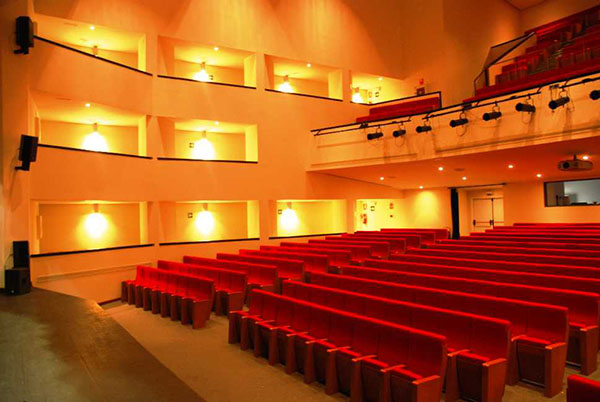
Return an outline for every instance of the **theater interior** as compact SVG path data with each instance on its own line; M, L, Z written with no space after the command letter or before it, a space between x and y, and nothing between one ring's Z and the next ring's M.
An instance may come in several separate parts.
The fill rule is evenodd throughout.
M0 106L2 191L0 198L0 401L125 401L578 402L600 402L600 3L596 0L144 0L0 0Z

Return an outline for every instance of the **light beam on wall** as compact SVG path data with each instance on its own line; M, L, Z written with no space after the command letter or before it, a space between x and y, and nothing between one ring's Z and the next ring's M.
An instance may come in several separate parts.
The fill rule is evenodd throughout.
M283 82L278 86L278 90L282 92L290 93L294 92L293 88L290 83L289 80L289 76L287 75L286 74L283 78Z
M101 238L105 233L108 227L108 222L106 218L103 214L99 212L99 205L94 203L93 208L93 212L85 218L84 226L86 231L91 238L96 239Z
M109 148L107 143L105 139L98 131L98 123L93 123L93 132L85 137L82 146L83 149L92 151L103 152L108 152Z
M215 159L216 153L213 144L207 139L206 135L206 131L204 131L200 140L194 142L193 155L195 159L207 160L211 160Z
M206 70L206 64L207 63L203 62L200 65L200 71L194 74L193 79L199 81L204 81L202 82L210 81L210 77Z
M364 101L360 93L360 89L361 88L357 87L353 89L352 100L352 102L357 103L364 103Z
M287 208L283 210L280 219L281 226L285 231L289 231L296 230L299 225L299 221L298 217L296 213L292 208L291 203L288 203Z
M204 204L203 210L198 213L195 220L195 226L198 231L204 235L210 235L214 230L215 224L215 220L213 215L208 209L208 204Z

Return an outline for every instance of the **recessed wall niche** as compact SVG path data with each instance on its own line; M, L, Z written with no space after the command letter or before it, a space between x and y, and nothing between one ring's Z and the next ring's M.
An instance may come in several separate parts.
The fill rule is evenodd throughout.
M32 92L32 101L36 134L39 138L39 144L93 151L145 156L147 152L146 137L147 119L145 115L85 100L70 99L42 92Z
M257 126L252 124L235 123L212 120L188 119L179 119L163 117L158 117L163 147L163 158L172 159L247 162L258 162L257 141Z
M278 237L288 237L310 235L316 235L347 232L347 205L346 200L278 200L270 202L270 212L272 219L271 236Z
M84 22L54 17L41 14L36 14L33 18L37 25L36 35L75 49L146 72L146 35L139 33L126 31Z
M374 104L398 99L415 95L415 88L409 85L407 81L389 77L358 72L351 72L351 101L355 103L368 104Z
M31 205L32 239L32 254L78 251L145 244L148 242L147 235L148 209L146 202L128 202L97 200L87 200L85 201L33 201Z
M287 59L269 55L265 55L265 60L267 76L267 88L271 90L287 93L294 93L322 97L339 100L343 99L342 80L342 70L335 68L316 64L309 61L300 61Z
M161 243L178 243L243 239L256 238L260 237L259 224L259 201L233 201L200 200L196 201L160 201L160 213L162 230Z
M229 48L223 46L202 44L173 38L159 36L158 40L159 50L159 75L189 79L199 81L252 87L256 87L256 58L254 53L242 50Z

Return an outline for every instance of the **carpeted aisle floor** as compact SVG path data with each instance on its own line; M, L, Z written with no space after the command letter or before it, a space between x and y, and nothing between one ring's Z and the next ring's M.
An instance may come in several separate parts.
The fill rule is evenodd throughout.
M162 363L172 371L203 398L211 402L231 402L235 401L254 402L300 402L348 400L346 396L339 394L328 396L320 384L305 385L300 374L286 375L281 365L270 367L265 359L255 358L250 351L241 351L238 345L228 345L227 340L228 320L224 317L217 317L213 314L206 328L195 330L191 328L128 305L116 303L106 307L109 314ZM544 397L541 390L524 384L513 387L506 387L504 402L563 402L567 399L564 393L550 399ZM567 368L567 374L577 373L575 369ZM600 380L600 371L591 377Z

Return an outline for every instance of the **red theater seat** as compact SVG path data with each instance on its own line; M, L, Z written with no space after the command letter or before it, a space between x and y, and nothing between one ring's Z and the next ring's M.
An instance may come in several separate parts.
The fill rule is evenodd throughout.
M406 247L421 247L422 237L420 234L412 234L390 233L386 233L378 231L355 231L352 235L356 236L360 236L377 238L381 237L383 239L404 239L406 243ZM346 234L344 236L348 236L351 234Z
M333 242L325 240L314 239L310 239L306 247L310 247L329 248L345 250L350 251L352 256L352 261L359 263L367 258L371 258L373 253L372 247L367 245L359 245L356 243L347 243ZM294 247L305 247L306 243L281 242L282 245L294 245Z
M501 401L503 393L510 341L510 322L464 313L357 293L297 282L287 281L283 283L283 295L368 317L444 335L448 342L448 364L446 374L446 401L455 400L461 395L463 399L471 399L493 401ZM347 377L338 378L338 386L343 393L350 394L350 384ZM353 350L339 350L340 355L353 355ZM475 361L470 356L480 356L483 361Z
M371 257L380 258L389 258L390 252L390 243L383 241L371 241L363 240L358 238L354 238L350 239L339 236L326 236L324 241L334 242L342 244L353 245L363 245L370 246L372 250Z
M346 250L326 248L310 247L285 246L283 241L280 246L261 245L259 249L267 251L278 251L296 253L304 253L324 255L328 257L330 266L337 266L349 264L352 260L352 253Z
M389 243L390 255L397 254L402 254L406 251L407 245L407 239L398 237L386 236L372 236L361 234L344 234L340 236L345 239L363 241L385 242ZM413 242L414 244L418 240L420 244L420 239L416 238Z
M596 402L600 401L600 382L576 375L570 375L567 379L567 402Z
M267 250L266 250L261 248L260 250L254 250L242 249L238 252L243 255L252 255L279 258L283 258L300 260L304 262L304 272L327 272L330 265L330 260L328 256L323 254L315 254L306 252L298 251Z
M210 279L214 281L216 290L216 296L214 304L214 310L217 315L227 314L231 310L238 310L242 308L244 303L244 298L247 285L247 274L236 271L177 262L158 260L157 264L158 268Z
M556 245L551 249L547 243L538 244L534 243L528 243L524 246L518 242L502 242L498 243L494 242L474 242L458 240L448 240L428 247L433 249L456 250L478 252L480 253L487 252L509 254L535 254L549 256L553 255L562 256L567 256L591 258L600 258L600 248L597 250L586 249L564 248Z

